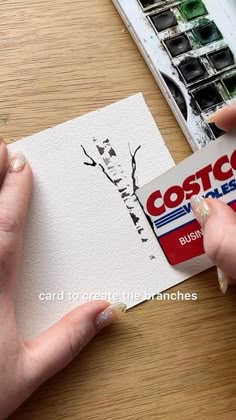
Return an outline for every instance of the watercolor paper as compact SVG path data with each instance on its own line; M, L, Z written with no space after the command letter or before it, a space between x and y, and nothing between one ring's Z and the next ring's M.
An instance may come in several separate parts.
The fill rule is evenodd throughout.
M134 194L137 189L172 167L174 163L167 149L141 94L138 94L102 109L26 138L9 146L9 151L20 150L24 152L33 169L34 175L34 185L25 233L24 250L16 300L19 327L25 337L35 336L56 321L69 310L90 299L103 298L112 301L122 301L131 307L209 267L210 263L204 255L182 265L173 267L169 265L146 217Z

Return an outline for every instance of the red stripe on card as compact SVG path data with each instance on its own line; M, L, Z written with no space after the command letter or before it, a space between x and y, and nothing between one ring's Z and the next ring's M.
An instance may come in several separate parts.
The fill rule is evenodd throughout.
M158 240L168 260L171 265L175 265L183 262L200 255L204 254L203 242L203 238L201 234L201 228L199 224L196 219L181 226L158 238ZM229 205L236 213L236 201L232 201Z
M199 223L195 219L193 221L185 225L178 228L163 236L158 239L161 246L168 260L171 265L175 265L200 255L204 253L203 242L202 236L200 232L200 227Z

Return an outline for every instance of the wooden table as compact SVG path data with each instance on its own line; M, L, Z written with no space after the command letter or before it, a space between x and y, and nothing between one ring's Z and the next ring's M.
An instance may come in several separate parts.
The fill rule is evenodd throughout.
M124 319L98 336L69 367L41 387L11 418L26 420L78 419L83 420L147 420L236 419L236 328L235 291L231 290L225 298L217 287L215 268L173 289L185 292L198 292L197 302L150 301L130 310ZM142 91L170 151L177 163L190 153L190 149L164 99L129 34L125 28L110 0L52 0L9 0L1 2L0 9L1 14L0 33L1 57L0 133L8 141L25 136L109 104L137 92Z

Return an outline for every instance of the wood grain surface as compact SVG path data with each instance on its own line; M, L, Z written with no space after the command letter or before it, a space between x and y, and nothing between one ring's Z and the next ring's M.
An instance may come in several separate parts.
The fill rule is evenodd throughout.
M35 420L73 419L88 420L157 420L189 420L193 419L222 420L236 419L236 293L231 289L225 298L218 290L215 269L211 269L172 290L199 294L197 302L149 301L129 311L123 320L109 328L96 338L71 365L43 385L10 419ZM154 80L110 0L53 0L5 0L0 3L1 84L0 105L0 133L7 141L12 141L96 109L140 91L144 94L147 103L176 162L190 154L190 149Z

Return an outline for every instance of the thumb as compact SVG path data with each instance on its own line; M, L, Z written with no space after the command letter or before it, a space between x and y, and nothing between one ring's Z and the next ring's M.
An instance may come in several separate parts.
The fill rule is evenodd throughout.
M214 113L209 116L207 120L210 123L215 123L216 126L225 131L230 131L234 128L236 128L236 103L231 103L233 104L228 105L223 108L218 110Z
M126 310L126 305L122 303L118 303L110 304L104 301L93 301L82 305L65 315L61 320L39 336L33 340L25 342L27 371L30 376L29 381L37 387L46 380L67 365L88 343L99 331L121 317Z
M235 279L234 284L236 281L236 214L229 206L220 200L216 199L205 199L202 197L194 196L191 200L191 205L196 218L202 227L204 239L204 248L206 253L215 265L221 269L217 272L222 276L225 272L228 278ZM219 282L224 279L219 278Z

